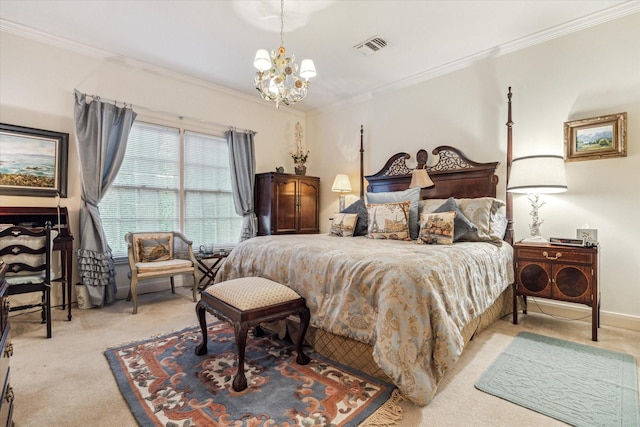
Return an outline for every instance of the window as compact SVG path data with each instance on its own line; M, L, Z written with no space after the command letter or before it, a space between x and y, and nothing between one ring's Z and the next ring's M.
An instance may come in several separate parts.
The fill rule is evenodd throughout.
M180 230L194 243L194 252L202 245L212 245L227 246L236 242L240 234L241 217L235 213L230 176L227 144L225 138L175 128L140 122L135 122L130 133L126 154L117 177L100 204L101 217L106 236L114 257L126 257L127 251L124 235L130 231L163 231Z

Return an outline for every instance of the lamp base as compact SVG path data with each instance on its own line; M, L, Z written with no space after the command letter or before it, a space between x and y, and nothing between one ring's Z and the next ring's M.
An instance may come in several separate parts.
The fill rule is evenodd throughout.
M342 212L345 208L345 196L341 194L339 197L339 212Z
M530 236L519 241L522 243L533 244L545 244L549 243L548 239L546 239L539 235L537 236Z

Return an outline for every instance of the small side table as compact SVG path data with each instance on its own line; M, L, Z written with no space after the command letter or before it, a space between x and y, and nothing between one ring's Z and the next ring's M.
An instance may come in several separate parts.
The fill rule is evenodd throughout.
M600 292L598 286L598 247L572 247L547 244L540 245L520 243L515 243L514 248L515 270L516 276L514 284L513 311L513 324L518 324L517 295L523 295L525 306L523 313L526 314L526 297L530 296L588 305L592 308L592 340L597 341L598 328L600 324Z
M203 274L199 281L198 287L202 290L213 284L218 271L223 262L229 254L229 251L221 251L211 254L196 254L196 259L198 262L198 268ZM212 264L208 264L204 262L206 260L214 260Z

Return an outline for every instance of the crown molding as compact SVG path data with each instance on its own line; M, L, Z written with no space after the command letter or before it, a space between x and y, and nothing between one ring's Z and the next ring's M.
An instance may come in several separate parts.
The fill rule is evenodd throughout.
M493 57L497 57L533 46L604 23L629 15L640 12L640 0L631 0L604 10L498 46L486 50L442 65L374 89L351 98L341 100L331 105L312 110L301 114L320 113L345 104L357 104L365 100L371 99L374 95L387 93L423 82L470 66L478 61ZM112 53L56 36L0 18L0 30L47 44L105 60L117 60L122 63L135 67L174 78L248 101L262 104L262 100L244 93L211 83L202 79L139 61L132 58L116 55ZM283 107L287 112L300 113L297 109Z
M357 104L372 98L375 94L385 94L433 79L470 66L479 61L493 57L497 57L524 49L592 27L636 13L640 12L640 0L632 0L587 16L570 21L540 32L486 50L430 69L406 78L377 88L349 99L345 99L331 105L320 108L307 113L316 114L329 111L335 107L350 104Z
M116 62L135 68L147 71L151 73L165 76L238 98L264 106L265 104L262 99L209 82L205 80L182 73L170 70L128 57L119 55L60 37L26 26L2 19L0 19L0 31L2 31L45 44L102 60ZM300 111L289 107L284 106L280 109L291 113L304 116Z

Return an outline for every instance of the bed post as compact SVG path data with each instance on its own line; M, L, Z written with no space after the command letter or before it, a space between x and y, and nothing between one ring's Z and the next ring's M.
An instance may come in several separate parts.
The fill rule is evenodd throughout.
M360 134L360 199L364 199L364 175L363 158L364 154L363 141L363 125L361 125Z
M507 128L507 154L506 187L508 187L510 173L512 162L512 128L513 124L512 117L512 98L511 87L509 87L507 96L508 100L508 119L506 124ZM505 240L512 245L514 243L513 222L513 218L512 193L506 191L506 214L508 223L507 226L507 230L505 236Z

